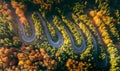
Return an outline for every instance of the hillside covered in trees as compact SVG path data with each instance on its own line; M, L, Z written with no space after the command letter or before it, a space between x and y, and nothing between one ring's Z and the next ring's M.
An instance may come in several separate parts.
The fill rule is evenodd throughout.
M0 0L0 71L120 71L120 1L118 0Z

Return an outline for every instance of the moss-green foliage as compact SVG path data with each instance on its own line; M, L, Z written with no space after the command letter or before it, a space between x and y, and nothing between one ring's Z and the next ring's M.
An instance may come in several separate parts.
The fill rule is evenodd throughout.
M1 46L12 47L20 47L22 44L23 43L19 40L14 40L12 39L15 34L14 33L12 24L14 24L12 22L8 21L5 20L4 16L0 16L0 48Z
M0 16L0 38L11 38L13 36L12 32L9 27L9 22L7 23L4 17L5 16Z

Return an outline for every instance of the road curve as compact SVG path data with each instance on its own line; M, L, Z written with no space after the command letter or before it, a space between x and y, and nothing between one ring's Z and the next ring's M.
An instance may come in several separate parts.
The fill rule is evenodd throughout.
M52 27L55 29L58 36L58 41L56 42L53 41L51 35L50 37L50 32L49 34L48 29L45 21L42 17L40 13L36 12L35 13L39 16L41 23L42 21L42 25L47 38L49 43L50 44L54 47L58 48L62 46L63 42L63 38L62 35L55 26Z
M94 54L95 62L98 67L102 68L107 66L108 62L108 55L106 55L105 59L101 62L100 62L96 59L99 57L96 56L98 51L97 47L94 47L94 49L96 52ZM100 36L99 32L98 32L96 27L95 26L94 24L95 29L96 29L96 33L98 34L98 38L101 39L102 39ZM96 42L95 38L93 38L93 42L95 42L93 44L97 43ZM102 43L103 47L104 45L101 40L99 41ZM94 23L92 20L93 25ZM92 35L92 37L93 37L93 36ZM106 53L106 52L105 51L105 53Z
M35 37L36 37L35 33L35 29L32 21L31 22L32 18L31 20L30 15L28 21L31 26L32 30L32 35L29 37L26 36L25 33L23 24L20 22L19 18L15 12L15 11L12 7L10 3L8 3L9 7L11 10L13 14L13 15L17 22L19 26L20 34L22 35L20 35L23 41L27 42L31 42L34 41ZM27 18L28 18L28 17L27 16Z
M96 40L92 33L86 24L84 24L87 28L91 35L93 44L94 46L94 50L95 50L93 54L94 56L94 60L97 67L102 68L107 66L108 60L107 55L105 58L102 62L97 60L98 56L97 57L98 52L97 54L98 50L97 41ZM99 34L98 37L100 37Z
M86 48L86 44L85 39L83 36L83 34L79 27L76 25L75 25L81 35L82 39L82 43L80 47L78 47L76 46L72 35L68 29L65 25L63 22L63 25L65 28L71 40L72 47L76 54L77 52L77 54L80 53L84 52Z
M102 68L107 66L108 61L108 57L107 55L103 61L99 61L97 60L98 56L97 57L98 52L98 48L96 40L89 28L85 23L79 19L79 23L80 22L84 23L84 25L88 28L86 29L90 32L92 39L92 40L94 47L94 51L95 49L93 56L94 54L94 60L97 67ZM79 25L75 23L76 26L79 27ZM98 35L98 37L100 40L100 35ZM69 18L68 15L67 18ZM98 34L98 32L96 33ZM78 17L78 16L77 15L77 17Z
M92 36L94 47L94 49L95 51L93 55L94 55L94 60L97 67L102 68L107 66L108 61L108 57L106 56L104 60L102 62L97 60L98 56L97 57L98 52L97 54L98 50L98 49L96 41L94 37L93 38L93 34Z
M103 61L99 61L97 60L98 56L97 57L98 52L97 54L98 50L98 48L96 40L89 28L86 24L84 24L87 28L91 34L92 40L94 46L94 50L95 50L93 54L94 56L94 60L97 66L97 67L102 68L107 66L108 61L108 57L107 55ZM99 40L100 39L100 35L98 35ZM78 21L83 22L81 20ZM97 30L96 33L98 34Z

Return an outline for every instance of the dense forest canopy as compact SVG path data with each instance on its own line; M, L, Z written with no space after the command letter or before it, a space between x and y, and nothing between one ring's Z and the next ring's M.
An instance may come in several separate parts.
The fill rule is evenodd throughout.
M105 2L109 4L109 6L113 6L117 8L119 7L119 5L120 1L118 0L113 0L115 1L111 0L91 0L93 1L87 0L68 0L70 1L66 0L16 0L14 1L22 2L27 4L32 3L37 4L41 5L44 9L48 9L44 7L48 7L49 5L53 8L54 8L54 6L58 5L59 7L62 6L73 4L77 2L82 2L80 3L87 1L85 2L89 2L87 3L93 5L100 3L103 4L101 3ZM10 0L6 0L8 1ZM32 5L34 4L30 4ZM97 3L96 4L96 2L97 2ZM60 4L60 5L59 6L59 4ZM49 8L50 8L51 7L49 7Z
M0 71L120 71L120 0L0 0Z
M47 14L50 13L57 13L58 11L61 12L58 10L62 10L62 13L65 13L72 10L72 9L76 3L80 3L82 7L82 4L86 6L87 9L89 7L91 9L98 9L99 6L100 8L103 4L105 6L104 9L105 7L110 8L110 10L120 9L120 5L119 7L120 1L118 0L113 0L115 1L111 0L91 0L93 1L87 0L15 0L15 1L19 2L23 2L28 8L26 9L31 11L35 10L39 10L38 9L41 11L47 12ZM11 0L5 0L8 1L13 1ZM30 8L31 7L33 8Z

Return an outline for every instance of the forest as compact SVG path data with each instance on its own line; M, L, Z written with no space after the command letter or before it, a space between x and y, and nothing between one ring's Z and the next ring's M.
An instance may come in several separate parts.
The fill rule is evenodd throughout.
M0 71L120 71L120 1L118 0L0 0Z

